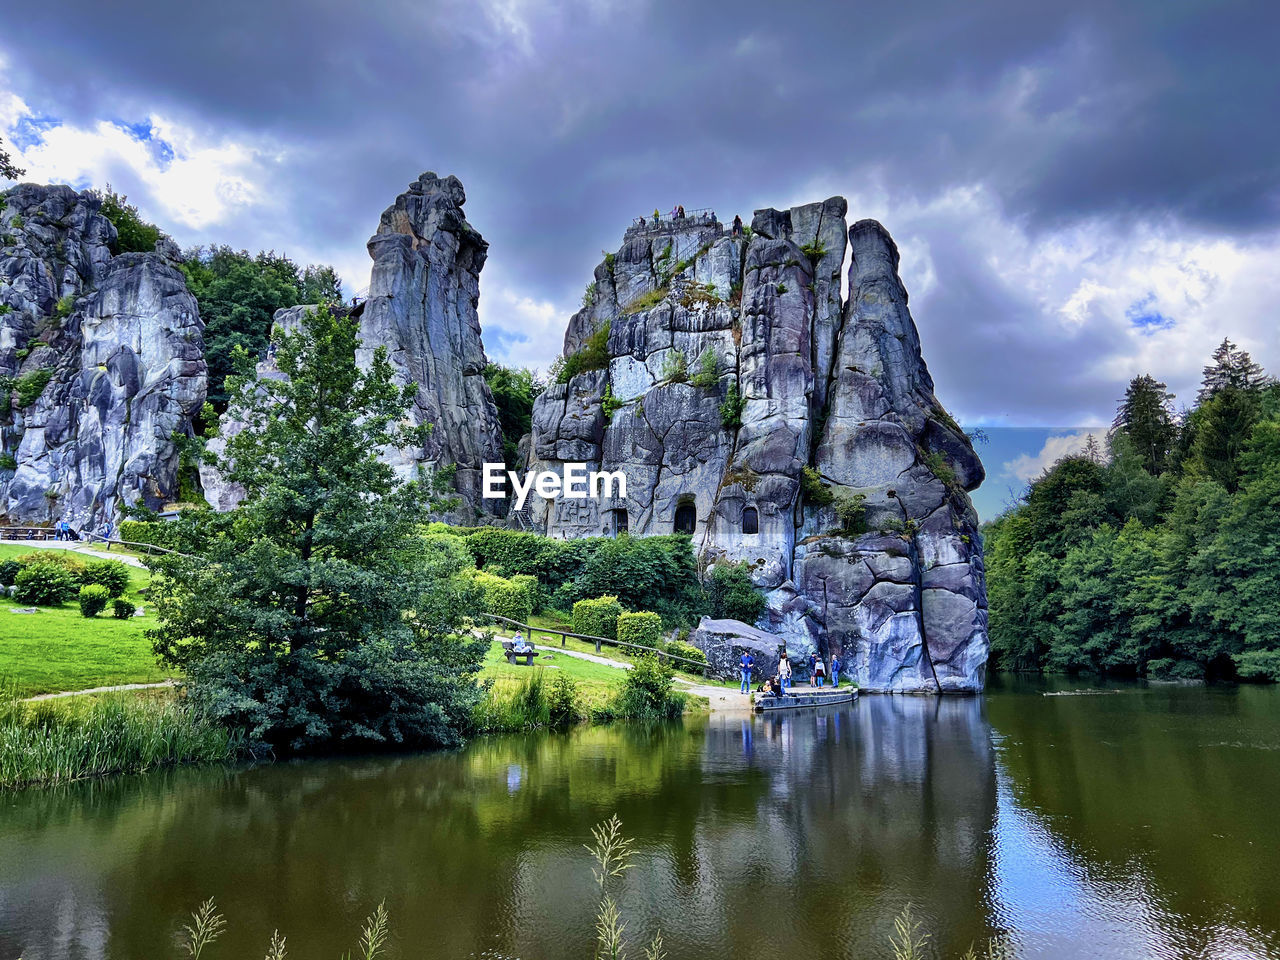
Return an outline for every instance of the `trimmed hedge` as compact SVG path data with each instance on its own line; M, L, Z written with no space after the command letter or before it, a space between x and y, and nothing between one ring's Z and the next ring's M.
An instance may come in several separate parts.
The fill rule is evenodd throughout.
M528 583L518 583L479 569L469 574L474 583L480 588L482 609L486 612L528 624L532 612L532 603Z
M146 521L126 520L119 523L118 538L123 541L147 544L168 549L178 549L177 530L174 524L161 521Z
M651 612L620 613L617 619L616 632L616 639L621 642L662 649L662 620L659 614Z
M522 588L526 591L532 613L539 613L543 608L543 597L540 583L537 577L529 574L516 574L507 578L509 582Z
M136 611L136 604L131 600L125 597L116 597L112 602L112 614L114 618L124 620L133 617Z
M610 639L618 639L618 620L624 609L616 596L603 596L593 599L579 600L573 604L572 615L573 632L579 634L604 637Z
M671 640L666 645L665 652L673 656L677 656L704 664L708 663L705 652L695 646L679 640Z

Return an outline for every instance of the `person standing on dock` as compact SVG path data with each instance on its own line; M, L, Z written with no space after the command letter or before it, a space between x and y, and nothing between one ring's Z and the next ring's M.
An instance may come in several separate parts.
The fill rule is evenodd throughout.
M744 652L740 659L741 684L740 691L743 695L750 693L752 671L755 664L754 659L749 652Z
M820 656L816 660L814 668L814 675L817 687L820 688L824 686L826 671L825 661Z
M840 672L842 665L838 652L832 656L831 673L832 684L833 688L838 688Z
M778 669L778 674L780 686L780 692L785 693L790 689L792 672L791 666L785 648L780 655Z
M817 657L815 653L811 653L808 657L807 665L810 678L810 687L816 686L816 669Z

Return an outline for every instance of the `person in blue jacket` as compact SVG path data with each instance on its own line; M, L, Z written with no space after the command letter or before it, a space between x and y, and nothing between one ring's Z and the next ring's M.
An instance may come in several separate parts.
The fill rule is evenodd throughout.
M808 657L807 661L811 687L816 686L816 668L817 658L815 654L811 653Z
M833 654L831 666L831 677L833 689L838 687L840 674L842 666L840 658L838 654Z
M750 692L751 684L751 676L754 665L754 659L747 651L741 655L740 662L741 681L740 692L745 695Z

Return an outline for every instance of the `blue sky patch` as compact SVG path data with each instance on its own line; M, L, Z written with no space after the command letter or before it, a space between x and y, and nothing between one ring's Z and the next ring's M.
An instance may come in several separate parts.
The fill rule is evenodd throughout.
M1155 293L1150 291L1147 295L1131 304L1126 311L1126 317L1132 326L1147 334L1151 334L1157 331L1171 329L1176 325L1176 320L1161 313L1154 306L1156 299Z

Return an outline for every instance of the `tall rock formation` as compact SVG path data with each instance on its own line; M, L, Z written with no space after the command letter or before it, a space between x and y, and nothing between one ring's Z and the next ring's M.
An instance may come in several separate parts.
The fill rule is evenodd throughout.
M967 438L936 399L898 272L898 250L882 225L866 219L845 230L846 200L834 198L784 211L757 210L748 238L729 235L713 215L632 225L620 249L597 267L589 303L570 320L564 346L572 376L547 388L535 404L529 467L558 470L570 460L627 473L626 499L533 501L534 521L555 537L602 535L625 529L640 535L688 530L703 561L746 563L769 604L758 625L784 639L790 656L839 653L864 689L888 691L978 690L984 684L987 647L985 583L977 519L967 494L983 480L983 469ZM839 271L851 244L848 301L841 299ZM590 348L603 338L606 357Z
M172 243L162 238L158 253L111 255L117 230L100 212L98 197L66 187L23 184L8 191L0 218L0 478L0 514L17 523L67 518L78 528L97 529L123 504L143 504L155 509L178 497L180 458L174 435L190 435L191 421L205 400L206 369L203 357L203 327L195 300L171 259Z
M467 522L505 508L505 501L481 499L483 462L502 462L502 437L497 410L484 376L486 362L478 319L479 277L489 245L464 217L465 191L457 178L424 173L382 213L376 232L367 243L373 263L367 298L351 310L359 319L358 364L367 368L377 348L385 347L399 383L416 385L416 395L407 415L414 425L432 427L423 448L385 451L384 456L405 479L424 469L453 468L462 506L451 517ZM225 483L216 469L207 466L200 469L207 500L217 509L229 509L239 501L240 492ZM224 419L215 453L241 427L232 408ZM276 328L297 324L306 306L277 311ZM273 376L271 364L259 364L258 376Z

